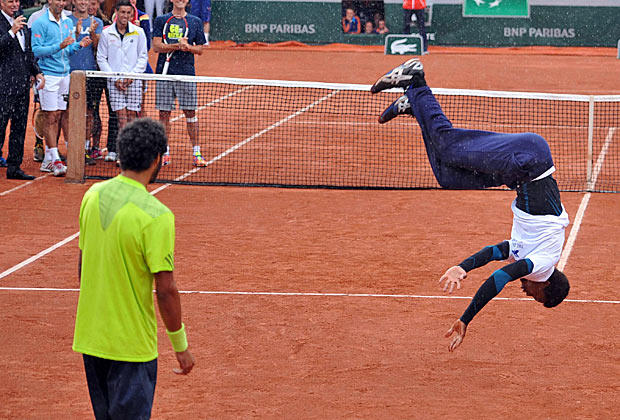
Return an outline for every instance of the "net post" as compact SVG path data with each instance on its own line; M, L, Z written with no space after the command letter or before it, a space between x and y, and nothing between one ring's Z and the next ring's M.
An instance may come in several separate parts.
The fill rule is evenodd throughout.
M592 176L593 162L593 138L594 116L594 96L590 96L589 99L588 126L587 152L586 173L586 189L589 190L591 189Z
M86 119L86 76L84 71L75 71L71 73L67 117L69 118L67 138L68 147L66 183L84 183L85 147Z

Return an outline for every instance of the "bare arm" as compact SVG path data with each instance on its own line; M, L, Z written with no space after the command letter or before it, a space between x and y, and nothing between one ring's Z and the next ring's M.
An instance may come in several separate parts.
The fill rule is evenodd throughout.
M173 276L173 272L169 271L164 271L155 273L156 293L160 314L168 332L174 332L182 329L182 319L180 298L176 284ZM195 363L193 356L190 351L188 349L175 353L181 370L175 370L175 373L184 374L188 374L192 369Z
M166 53L180 50L181 45L179 43L173 44L164 44L161 37L155 37L152 39L152 43L153 51L156 53Z

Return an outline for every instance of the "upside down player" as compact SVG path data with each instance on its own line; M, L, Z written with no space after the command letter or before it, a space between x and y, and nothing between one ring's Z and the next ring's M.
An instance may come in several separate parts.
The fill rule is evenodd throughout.
M412 115L419 122L428 157L434 174L441 187L452 189L481 189L506 185L518 193L511 207L514 214L511 239L484 248L455 266L448 269L439 281L445 291L452 292L455 286L459 289L468 272L492 261L504 260L508 264L495 271L480 287L462 316L453 323L445 337L455 334L449 345L450 352L458 347L465 336L468 324L478 312L510 282L521 278L522 290L549 309L557 305L567 296L570 287L566 276L554 267L560 257L564 241L564 231L569 222L568 216L561 202L558 186L552 175L555 169L548 144L541 136L531 133L507 134L454 128L443 112L425 81L422 63L413 58L381 77L371 88L372 94L395 86L404 88L406 94L390 105L379 118L379 123L385 123L399 115Z

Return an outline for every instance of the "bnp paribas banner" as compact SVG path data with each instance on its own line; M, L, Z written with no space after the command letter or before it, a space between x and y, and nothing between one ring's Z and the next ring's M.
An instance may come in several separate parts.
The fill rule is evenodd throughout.
M468 17L516 17L520 18L525 17L529 17L529 0L464 0L463 7L463 16Z

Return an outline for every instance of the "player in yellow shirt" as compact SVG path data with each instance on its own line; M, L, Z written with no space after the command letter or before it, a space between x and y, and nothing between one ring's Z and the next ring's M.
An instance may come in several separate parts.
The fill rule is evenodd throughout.
M93 185L85 194L80 209L80 291L76 319L73 350L83 354L84 363L91 401L96 418L150 418L156 382L157 364L157 323L152 291L154 281L159 309L180 366L174 373L187 374L193 369L194 359L188 348L179 295L173 276L175 231L173 213L146 190L146 185L154 181L161 166L162 156L166 150L167 140L163 125L150 119L138 119L127 125L120 133L117 146L120 158L121 174L110 180Z

